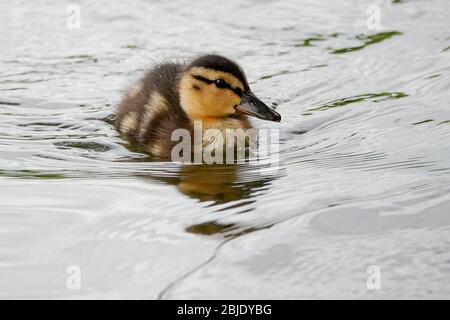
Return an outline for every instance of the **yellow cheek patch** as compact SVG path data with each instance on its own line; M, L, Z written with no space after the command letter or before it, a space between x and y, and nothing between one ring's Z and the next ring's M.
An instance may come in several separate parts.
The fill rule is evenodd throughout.
M234 106L240 103L241 98L231 91L226 89L218 89L213 84L202 90L203 92L200 98L202 107L206 111L204 116L208 116L223 117L235 112Z
M180 99L180 103L183 109L192 120L208 121L209 118L214 119L227 117L235 112L234 106L240 103L241 98L234 92L227 88L219 88L213 83L209 83L195 78L194 76L199 76L204 78L209 81L213 81L219 79L224 79L233 88L239 88L243 90L243 83L233 75L223 72L201 67L194 67L182 77L179 85Z

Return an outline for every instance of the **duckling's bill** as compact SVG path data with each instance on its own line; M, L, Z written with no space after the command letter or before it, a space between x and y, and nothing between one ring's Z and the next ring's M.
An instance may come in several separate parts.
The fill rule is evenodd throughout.
M279 113L278 113L268 106L258 98L250 91L248 91L243 93L243 95L240 104L235 107L236 111L240 113L258 118L264 120L279 122L281 121L281 117Z

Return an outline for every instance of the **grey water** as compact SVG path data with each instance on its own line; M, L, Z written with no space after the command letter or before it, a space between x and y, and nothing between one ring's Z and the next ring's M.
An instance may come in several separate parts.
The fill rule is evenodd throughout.
M289 299L357 298L361 299L450 298L450 4L448 0L356 1L295 0L235 1L84 1L60 2L40 1L0 1L0 298L77 299L101 298L174 299L180 298ZM208 52L219 53L240 62L247 74L253 91L282 115L282 123L276 124L254 120L256 127L280 130L279 169L266 173L251 165L184 165L156 160L134 150L111 126L111 118L125 88L138 79L153 62L169 58L186 58ZM71 286L71 266L76 266L79 286ZM79 25L73 25L73 8L79 9ZM374 28L373 13L379 18Z

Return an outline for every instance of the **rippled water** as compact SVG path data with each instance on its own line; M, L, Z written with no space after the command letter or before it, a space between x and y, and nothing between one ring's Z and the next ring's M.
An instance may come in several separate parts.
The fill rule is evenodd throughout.
M195 4L189 1L131 1L113 4L107 1L73 1L81 8L81 29L67 29L67 3L54 4L50 1L3 1L0 5L1 44L0 113L0 298L448 298L450 294L450 41L449 2L445 0L421 1L211 1ZM216 52L240 61L247 73L254 91L280 112L284 120L279 124L256 121L257 126L281 129L280 171L264 173L253 165L216 166L198 165L184 166L153 160L132 150L118 135L109 121L125 87L141 76L150 63L166 57L186 57L205 52ZM368 30L366 23L369 5L380 4L381 30ZM66 285L68 265L81 267L81 290L70 290ZM367 267L377 265L381 273L381 290L367 289Z

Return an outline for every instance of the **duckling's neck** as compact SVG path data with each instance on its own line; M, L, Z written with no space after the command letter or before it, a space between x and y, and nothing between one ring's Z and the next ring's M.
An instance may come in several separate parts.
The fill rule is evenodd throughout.
M222 131L229 129L241 129L246 130L251 128L250 123L246 117L232 118L234 117L223 117L219 118L211 117L203 117L195 119L190 119L194 121L201 121L203 131L210 129L218 129Z
M227 141L230 134L233 140L232 146L237 144L237 136L243 136L247 135L254 136L250 129L252 128L246 116L244 116L237 118L228 117L224 118L212 118L210 117L193 120L194 130L194 135L201 125L201 137L202 135L201 144L208 150L216 149L221 150L224 146L229 145Z

